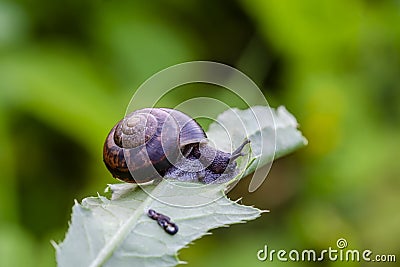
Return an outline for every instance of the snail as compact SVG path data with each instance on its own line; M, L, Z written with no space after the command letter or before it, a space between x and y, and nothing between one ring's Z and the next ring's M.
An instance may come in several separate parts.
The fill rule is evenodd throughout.
M131 183L145 183L153 180L157 181L164 177L186 181L199 181L207 184L217 182L223 182L231 179L237 175L238 169L235 161L238 157L243 156L242 150L249 140L245 140L232 154L218 150L209 145L206 134L200 125L193 119L184 113L173 109L163 108L145 108L130 113L113 127L106 139L103 150L103 160L107 168L116 179Z

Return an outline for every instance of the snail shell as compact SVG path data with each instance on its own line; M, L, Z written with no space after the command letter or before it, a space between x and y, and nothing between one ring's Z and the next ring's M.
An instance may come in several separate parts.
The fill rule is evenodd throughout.
M193 146L198 143L207 138L206 134L198 123L187 115L179 111L165 108L144 108L146 109L137 110L129 114L114 126L107 137L103 151L103 159L107 168L115 178L132 183L141 183L150 181L156 178L164 176L165 172L180 158L181 153L185 154L189 153Z

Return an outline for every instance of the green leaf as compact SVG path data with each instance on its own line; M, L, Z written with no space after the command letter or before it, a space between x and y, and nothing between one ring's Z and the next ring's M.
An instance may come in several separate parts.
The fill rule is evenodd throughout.
M115 267L124 266L174 266L180 262L177 258L176 254L178 250L184 247L194 240L206 234L208 230L219 227L254 219L260 215L261 211L255 208L244 206L227 199L223 192L223 185L212 185L205 195L203 187L196 187L199 194L213 202L208 205L197 206L188 208L167 205L155 199L167 195L171 197L188 197L184 183L164 180L157 186L147 186L146 190L152 193L152 198L138 186L127 184L116 184L109 187L113 192L112 201L102 196L85 198L81 204L77 203L73 206L72 223L63 243L56 245L58 266L111 266ZM148 217L146 212L150 208L169 216L179 227L178 233L173 236L166 233L155 221Z
M248 221L257 218L263 212L257 208L241 205L227 198L225 192L231 183L206 185L198 183L181 182L171 179L165 179L157 185L149 185L115 184L108 187L112 192L111 199L101 196L85 198L80 205L77 201L73 208L71 225L64 241L55 245L58 266L115 266L174 266L180 263L176 253L193 241L208 233L210 229ZM306 144L306 140L296 128L297 123L294 117L282 107L275 110L264 107L254 107L247 110L231 109L221 114L217 121L225 127L212 123L207 134L219 149L231 151L230 142L236 147L248 137L251 141L251 151L245 163L247 167L240 174L247 174L274 158L275 150L277 156L282 156ZM178 233L172 236L167 233L152 219L147 216L148 209L153 209L170 217L179 227Z

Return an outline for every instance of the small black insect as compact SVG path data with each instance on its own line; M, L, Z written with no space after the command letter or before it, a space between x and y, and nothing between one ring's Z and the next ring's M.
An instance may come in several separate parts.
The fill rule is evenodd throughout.
M149 209L147 215L154 220L156 220L159 225L164 229L164 231L171 235L173 235L177 233L178 231L178 226L174 223L173 223L169 217L160 213L159 213L152 209Z

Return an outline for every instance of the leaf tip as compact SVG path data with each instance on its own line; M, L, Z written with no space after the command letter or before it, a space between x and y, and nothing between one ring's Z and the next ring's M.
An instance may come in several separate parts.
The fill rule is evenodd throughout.
M189 262L183 261L178 259L178 266L180 264L184 265L185 263L185 265Z
M54 249L58 252L60 248L58 244L53 240L50 240L50 244L54 247Z
M305 147L306 146L308 145L308 139L303 136L302 135L303 139L303 143Z
M111 189L110 190L110 185L112 184L107 184L107 186L104 190L104 193L109 193Z

